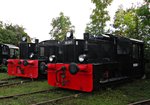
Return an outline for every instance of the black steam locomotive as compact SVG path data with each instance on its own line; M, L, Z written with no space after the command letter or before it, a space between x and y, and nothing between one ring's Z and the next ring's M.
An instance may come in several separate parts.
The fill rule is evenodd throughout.
M50 62L49 59L49 55L54 54L56 50L55 49L58 43L58 41L54 40L49 40L43 41L39 43L38 39L35 40L35 43L27 43L27 41L24 37L23 39L19 46L20 50L20 54L19 59L9 59L8 62L8 74L14 76L30 78L37 78L46 74L48 74L47 73L44 68L43 63L44 65Z
M48 69L48 84L57 87L70 89L88 92L90 92L101 87L109 84L110 83L114 83L134 78L139 78L143 76L144 74L144 60L143 62L144 54L144 47L143 49L144 44L143 41L117 36L107 34L99 36L91 36L87 33L84 34L84 39L73 39L73 37L65 40L59 44L57 48L58 48L57 54L55 53L51 54L48 58L52 60L56 61L52 63L48 63L45 67L45 69ZM54 60L54 58L58 58L56 59Z

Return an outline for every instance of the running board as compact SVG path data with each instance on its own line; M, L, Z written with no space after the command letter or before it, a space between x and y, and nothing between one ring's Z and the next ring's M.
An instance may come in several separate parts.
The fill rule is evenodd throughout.
M99 83L104 84L110 82L120 81L121 80L128 79L128 77L126 76L122 77L120 77L108 79L107 80L99 81Z

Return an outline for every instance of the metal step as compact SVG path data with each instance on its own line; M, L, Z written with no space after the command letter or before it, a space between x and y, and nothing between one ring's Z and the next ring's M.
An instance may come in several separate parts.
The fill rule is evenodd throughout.
M126 76L122 77L120 77L107 79L105 80L99 81L99 83L104 84L110 82L120 81L121 80L128 79L128 77Z

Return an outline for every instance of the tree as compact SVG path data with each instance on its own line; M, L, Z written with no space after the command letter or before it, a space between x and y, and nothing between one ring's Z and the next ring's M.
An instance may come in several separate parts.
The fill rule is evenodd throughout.
M145 3L139 7L132 6L132 7L126 10L124 10L121 8L118 9L115 15L114 22L114 28L116 29L115 33L121 35L128 37L136 38L137 39L141 39L145 40L145 38L149 35L150 37L150 12L149 10L150 0L145 0Z
M141 37L142 35L143 37L143 38L145 42L145 58L148 58L150 61L150 43L148 45L148 42L150 42L150 11L149 4L150 6L150 0L145 0L145 1L142 6L137 9L137 16L139 17L141 25L140 23L140 29L139 29ZM149 62L149 66L150 68L150 64Z
M130 9L124 10L123 9L121 6L116 12L114 20L114 24L113 25L116 30L114 33L118 35L129 37L135 38L137 39L141 39L141 35L139 34L139 30L138 30L140 25L140 21L139 18L136 13L136 9L132 7Z
M144 35L149 35L150 37L150 10L149 6L150 4L150 0L145 0L144 4L139 8L137 10L137 16L139 17L141 25L141 30L140 31L141 33L139 34Z
M95 10L94 8L90 17L91 21L91 22L87 24L85 31L86 32L87 32L94 35L99 35L107 31L104 29L106 25L106 22L110 20L110 16L108 15L108 11L106 10L109 5L111 4L112 0L92 0L92 3L96 4L95 5Z
M15 33L16 39L17 40L16 45L19 41L20 43L21 38L23 37L27 37L27 41L30 42L31 42L31 40L29 36L25 31L25 27L24 29L23 26L15 25L9 24L5 24L6 31L7 30L9 30Z
M149 42L150 42L150 13L149 8L150 0L145 0L144 4L139 7L135 8L136 7L132 7L126 10L124 10L121 8L118 9L115 15L114 21L114 25L113 25L116 30L114 33L118 35L127 36L125 37L133 38L141 40L143 40L145 44L145 58L150 58L150 44L146 43Z
M30 38L24 30L24 28L22 26L9 24L3 24L1 21L0 28L0 43L4 43L13 44L18 46L18 45L20 42L22 37L24 37L24 36L28 38L28 42L32 41L30 39Z
M4 22L0 21L0 30L3 26L3 23Z
M52 29L50 32L50 34L53 39L59 40L63 40L65 37L67 33L68 32L75 29L74 28L74 27L71 22L69 17L64 15L64 14L62 11L59 15L59 17L53 18L51 23Z

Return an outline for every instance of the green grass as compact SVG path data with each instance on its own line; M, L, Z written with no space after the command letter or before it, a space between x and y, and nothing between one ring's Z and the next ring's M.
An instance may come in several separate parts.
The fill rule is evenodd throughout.
M95 91L92 93L87 94L83 96L80 98L78 98L75 100L66 101L65 103L60 103L60 105L71 105L69 104L74 105L126 105L132 102L139 101L137 100L149 99L150 97L150 80L138 80L136 81L135 81L131 83L125 84L121 86L114 89L107 88L109 89L99 91Z
M55 103L49 105L126 105L129 103L145 99L149 99L150 97L150 79L146 79L144 80L135 80L132 82L123 84L118 87L112 88L113 89L109 88L103 90L97 91L95 91L91 93L84 93L81 96L74 99L65 100ZM76 91L66 90L62 89L58 89L58 91L49 92L30 95L25 96L17 97L10 99L0 100L0 105L28 105L42 101L59 97L67 95L71 95L75 93L79 93ZM28 83L22 84L24 85L19 85L10 87L0 88L0 96L3 96L17 94L30 92L47 89L53 89L54 87L49 86L46 80L44 81L36 81ZM0 77L4 77L3 78L7 75L5 74L0 74Z
M8 76L8 74L6 73L1 73L0 71L0 81L1 79L10 78L14 78L14 76Z
M66 95L73 94L74 92L72 91L68 91L64 92L64 90L60 89L58 89L58 90L50 92L43 93L30 95L26 96L17 97L12 99L10 99L0 100L0 105L26 105L35 103L46 100L60 97ZM0 91L0 96L4 96L16 94L26 93L42 90L49 89L53 89L55 88L48 85L47 81L34 81L36 82L29 83L23 84L25 85L20 85L9 88L10 87L5 88L1 88ZM1 91L2 90L4 91Z
M34 82L35 81L28 83L24 83L23 85L19 85L8 87L4 87L0 88L0 96L3 95L3 96L6 95L17 94L29 92L41 90L48 89L50 88L47 82L48 81L36 81ZM2 90L4 91L1 91Z
M42 101L54 98L57 98L61 96L61 94L57 94L53 92L49 93L43 93L37 94L26 96L16 98L10 99L8 99L4 101L5 100L1 101L0 100L0 105L28 105L36 103Z

